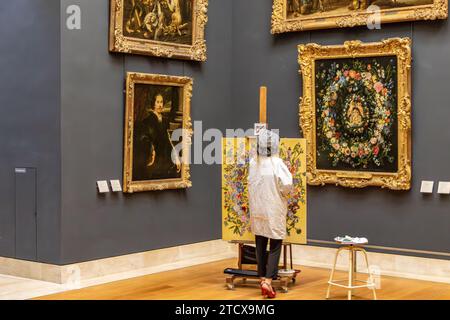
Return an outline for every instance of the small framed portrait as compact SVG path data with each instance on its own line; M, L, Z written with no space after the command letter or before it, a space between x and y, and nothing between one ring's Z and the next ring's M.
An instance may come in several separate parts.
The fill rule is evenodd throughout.
M135 54L200 61L206 61L205 27L207 22L207 14L208 0L111 0L110 35L110 51Z
M405 21L445 19L448 17L448 0L273 0L272 26L271 30L273 34L287 32L320 29L350 27L365 25L370 29L379 28L380 24Z
M411 173L411 43L410 38L393 38L374 43L363 43L359 41L347 41L343 45L325 46L309 44L299 46L299 62L303 79L303 95L300 105L300 124L307 142L307 170L308 184L321 185L328 183L349 187L378 186L398 190L410 189Z
M179 77L153 74L127 73L124 155L124 192L130 193L142 191L185 188L191 187L189 164L189 156L191 143L192 129L190 114L190 102L192 91L193 79L186 77Z

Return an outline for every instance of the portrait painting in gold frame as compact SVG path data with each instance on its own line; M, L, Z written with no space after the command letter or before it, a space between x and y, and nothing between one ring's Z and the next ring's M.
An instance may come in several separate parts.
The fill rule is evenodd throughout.
M298 46L300 70L303 81L303 96L300 103L300 125L307 142L307 179L309 184L314 185L334 184L349 187L379 186L396 190L410 190L411 174L411 42L409 38L391 38L379 42L363 43L359 41L348 41L341 45L333 45L323 46L312 43Z
M123 191L129 193L143 191L186 188L191 187L189 164L189 156L191 143L192 129L190 114L190 102L192 94L193 79L186 77L180 77L154 74L128 73L126 84L126 99L124 149L124 166Z
M109 47L111 52L116 52L147 55L161 57L200 61L206 61L205 27L207 22L207 14L208 0L110 0L110 32Z
M448 0L274 0L273 5L271 32L274 34L288 32L319 29L350 27L365 25L372 29L376 27L380 24L404 21L427 20L444 19L448 18Z

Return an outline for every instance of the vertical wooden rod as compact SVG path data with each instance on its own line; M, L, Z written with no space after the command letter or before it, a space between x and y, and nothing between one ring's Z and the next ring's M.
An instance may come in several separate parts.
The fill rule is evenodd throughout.
M260 89L260 107L259 122L262 123L267 123L267 87L263 86L261 86Z

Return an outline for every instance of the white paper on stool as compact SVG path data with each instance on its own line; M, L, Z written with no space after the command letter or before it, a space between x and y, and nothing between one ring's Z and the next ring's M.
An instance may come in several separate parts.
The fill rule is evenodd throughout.
M439 180L438 189L438 194L450 194L450 182L440 181Z
M423 193L432 193L433 191L434 181L422 181L421 186L420 192Z

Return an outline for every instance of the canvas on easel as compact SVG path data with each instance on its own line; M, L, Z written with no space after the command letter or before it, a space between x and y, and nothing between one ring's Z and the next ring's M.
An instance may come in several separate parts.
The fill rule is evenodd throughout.
M248 186L247 181L248 177L249 161L251 158L256 156L256 139L252 138L224 138L222 142L222 239L229 241L254 241L254 236L251 232L250 227L250 214L248 200ZM306 177L306 139L299 139L281 138L279 157L283 159L293 176L294 184L294 190L288 201L287 224L287 237L283 240L287 243L298 244L306 244L306 194L307 190Z

